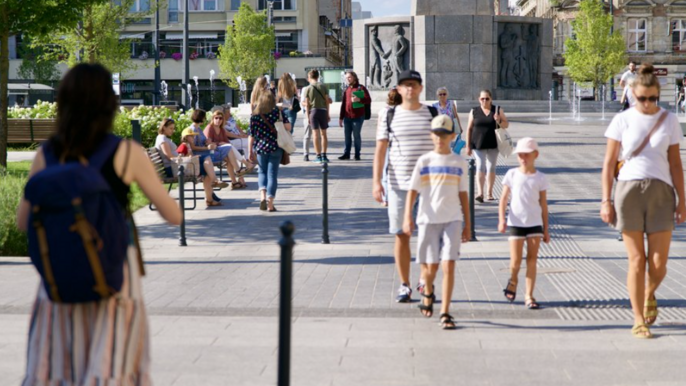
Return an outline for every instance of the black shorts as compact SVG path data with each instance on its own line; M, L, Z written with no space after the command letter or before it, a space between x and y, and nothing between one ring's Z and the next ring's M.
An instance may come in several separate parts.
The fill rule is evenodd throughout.
M313 130L317 130L321 129L324 130L329 127L328 118L328 114L327 110L323 109L313 109L310 113L310 125Z
M522 227L510 226L510 239L525 239L531 237L543 237L544 235L542 226L526 227Z

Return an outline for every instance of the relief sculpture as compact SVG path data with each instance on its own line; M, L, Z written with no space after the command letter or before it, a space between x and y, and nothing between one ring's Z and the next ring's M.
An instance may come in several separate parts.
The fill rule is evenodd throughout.
M539 88L540 37L538 33L538 24L525 24L507 23L498 38L498 42L500 65L498 76L499 87L506 88L531 89Z
M398 75L407 68L410 45L409 41L405 36L405 28L401 25L389 26L385 28L377 25L370 28L369 67L369 74L372 87L376 88L387 89L394 85L397 81Z

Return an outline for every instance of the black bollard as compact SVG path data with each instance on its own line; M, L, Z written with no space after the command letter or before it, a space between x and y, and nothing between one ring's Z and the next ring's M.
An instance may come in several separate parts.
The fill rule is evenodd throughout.
M281 252L280 302L279 329L278 366L278 386L288 386L290 383L290 364L291 330L292 304L292 273L293 249L295 242L292 236L295 230L294 224L289 221L284 221L280 227L282 237L279 241Z
M323 214L322 221L323 219L322 244L329 244L330 242L328 230L328 163L322 163L322 173L323 195L323 200L322 204Z
M179 246L187 246L185 231L185 197L184 190L185 192L184 183L185 182L184 175L184 166L179 164L178 173L179 202L182 214L182 221L180 227L180 231Z
M131 120L132 132L132 138L137 142L140 144L142 143L141 134L141 125L139 120Z
M473 158L469 160L469 205L471 224L471 237L470 241L477 241L475 229L475 178L476 170L475 161Z

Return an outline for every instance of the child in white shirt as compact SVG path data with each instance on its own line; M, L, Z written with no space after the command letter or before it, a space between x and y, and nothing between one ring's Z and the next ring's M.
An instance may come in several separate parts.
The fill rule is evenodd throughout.
M416 163L410 182L410 189L407 194L403 228L404 234L411 235L414 227L413 211L418 194L420 198L417 216L417 224L419 228L417 262L421 265L422 277L426 281L419 309L425 317L431 317L433 313L433 304L436 298L433 284L438 270L439 262L442 262L444 276L442 286L443 299L441 305L440 325L444 329L455 329L454 319L449 312L454 283L455 262L459 257L461 244L469 241L471 237L470 220L467 201L468 180L467 175L467 163L462 157L452 152L450 145L455 139L456 135L451 118L445 115L439 115L432 120L432 137L434 150L421 156Z
M506 226L510 226L510 264L511 276L503 292L507 300L511 302L515 301L519 272L522 261L523 246L525 241L527 245L526 286L525 306L530 309L536 309L540 307L533 295L535 285L537 257L541 240L549 244L550 238L548 227L548 212L546 194L549 184L544 174L536 170L535 161L539 154L536 141L532 138L528 137L519 140L514 152L518 154L519 167L510 169L502 180L503 190L500 201L498 231L505 234ZM510 192L512 192L509 215L505 218Z

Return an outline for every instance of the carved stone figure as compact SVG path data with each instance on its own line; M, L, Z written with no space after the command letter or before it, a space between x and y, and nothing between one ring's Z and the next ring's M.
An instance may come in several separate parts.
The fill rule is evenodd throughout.
M529 72L531 79L530 86L533 88L539 88L538 80L540 51L540 44L538 32L538 26L532 23L529 27L529 31L527 43L527 50L529 61Z
M391 66L390 62L386 62L384 66L383 77L383 83L380 85L385 88L390 88L392 83L394 74L392 69Z
M513 87L517 87L517 83L515 77L515 70L517 54L516 49L518 37L515 31L513 24L509 23L505 25L504 32L499 37L499 45L501 52L500 59L501 57L500 82L500 86L506 88Z
M396 25L393 39L390 50L384 54L384 59L388 59L392 70L396 79L401 72L405 70L405 55L409 47L409 41L404 37L405 31L401 25Z
M518 35L516 47L517 57L517 65L515 69L515 77L518 88L529 88L530 86L529 58L527 48L527 43L529 36L528 25L520 25L515 31Z
M384 54L384 51L382 47L381 42L378 37L378 26L374 26L370 31L371 32L370 63L371 84L374 86L382 86L382 63L381 58Z

